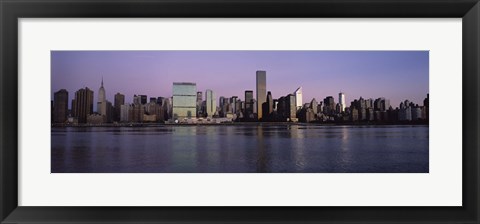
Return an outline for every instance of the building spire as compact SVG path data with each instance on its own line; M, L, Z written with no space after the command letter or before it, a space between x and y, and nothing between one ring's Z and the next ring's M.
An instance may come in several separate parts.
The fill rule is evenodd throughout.
M103 77L102 75L101 87L103 87Z

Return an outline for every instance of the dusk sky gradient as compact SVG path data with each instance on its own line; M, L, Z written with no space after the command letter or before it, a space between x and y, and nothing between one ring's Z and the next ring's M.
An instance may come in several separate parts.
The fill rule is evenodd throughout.
M51 51L51 97L53 101L53 93L61 89L67 89L71 102L77 89L88 87L94 91L94 108L96 108L99 88L103 77L107 100L114 103L114 95L118 92L124 94L126 103L132 103L134 94L152 97L172 97L172 82L193 82L197 84L197 91L202 91L204 95L207 88L215 92L217 99L221 96L229 97L237 96L244 101L244 90L253 90L255 96L255 74L257 70L265 70L267 75L267 91L271 91L274 99L294 92L298 87L303 86L303 103L310 102L314 97L318 102L329 96L333 96L338 104L338 95L340 91L345 93L348 107L353 99L386 97L393 107L398 107L400 102L407 99L421 106L429 91L429 51L424 51Z

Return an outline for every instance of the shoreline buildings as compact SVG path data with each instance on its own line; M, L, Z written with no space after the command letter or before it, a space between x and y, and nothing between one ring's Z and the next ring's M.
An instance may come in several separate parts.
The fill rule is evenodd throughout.
M187 82L174 82L172 86L172 97L150 97L147 103L147 95L134 95L132 104L125 104L125 95L117 92L114 97L114 107L106 98L106 93L103 78L98 92L97 113L93 113L93 104L94 92L87 87L76 91L72 104L71 110L68 110L68 91L64 89L55 92L52 103L51 122L56 124L69 123L79 123L96 124L116 122L129 123L144 123L167 122L190 123L251 122L292 122L343 123L397 123L428 122L429 110L428 93L423 102L423 107L406 100L400 103L399 107L391 108L389 100L383 97L366 99L362 97L353 100L347 108L345 93L338 93L338 104L332 96L328 96L318 102L315 98L303 105L303 87L298 87L293 93L274 99L271 91L267 91L266 84L266 71L258 70L256 74L256 99L252 90L245 90L243 101L236 96L226 97L222 96L217 99L215 92L209 88L205 92L205 101L203 101L203 93L197 90L197 83Z

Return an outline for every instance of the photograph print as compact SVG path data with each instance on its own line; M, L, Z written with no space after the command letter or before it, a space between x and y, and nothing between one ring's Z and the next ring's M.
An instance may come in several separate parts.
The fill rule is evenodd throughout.
M429 173L429 51L319 51L222 50L82 51L51 51L51 173Z

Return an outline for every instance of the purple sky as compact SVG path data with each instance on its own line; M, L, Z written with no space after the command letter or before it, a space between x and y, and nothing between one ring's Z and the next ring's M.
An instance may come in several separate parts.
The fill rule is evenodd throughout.
M267 74L267 91L271 91L274 99L291 93L301 86L303 87L303 103L310 102L313 97L320 101L329 96L334 96L336 104L338 100L338 93L342 90L346 95L347 106L356 98L372 98L385 97L390 100L392 107L398 107L400 101L407 99L421 105L429 90L429 51L424 51L51 51L52 99L53 93L62 88L68 90L70 101L78 89L88 87L94 91L94 101L96 102L99 87L103 76L107 99L113 103L114 94L118 92L125 94L126 103L132 103L134 94L145 95L149 97L172 96L172 82L196 82L198 91L213 90L217 97L223 96L227 97L236 96L243 100L245 90L255 90L255 74L257 70L265 70Z

